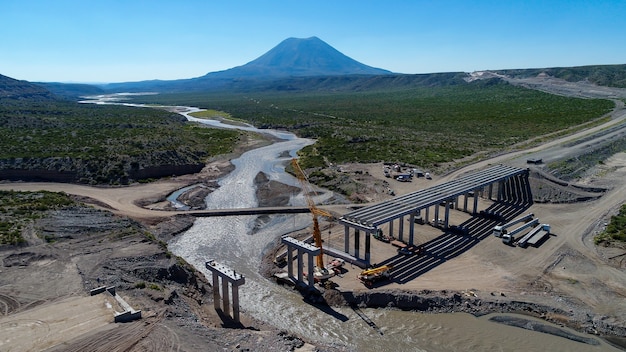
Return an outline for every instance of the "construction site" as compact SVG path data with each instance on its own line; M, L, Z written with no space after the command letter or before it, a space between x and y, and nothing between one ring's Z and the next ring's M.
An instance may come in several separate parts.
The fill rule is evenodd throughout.
M313 217L313 235L302 242L287 236L282 239L288 248L277 256L276 262L287 266L288 277L292 279L296 285L312 287L315 283L323 283L332 278L339 279L347 272L346 263L361 270L354 276L368 288L394 283L402 284L410 281L470 249L493 233L495 237L501 237L504 244L512 245L518 242L521 247L531 244L536 247L548 238L550 226L546 224L539 226L539 219L534 218L532 214L513 220L532 205L528 175L528 170L499 165L452 180L345 213L328 226L328 234L325 245L318 217L323 217L331 221L336 217L315 205L310 187L304 173L294 158L292 165L307 197L307 201ZM388 169L384 166L383 173L388 178ZM413 178L412 173L398 177ZM297 270L293 269L294 260Z
M582 300L591 301L604 312L615 312L619 307L597 301L597 291L582 297L576 293L578 280L589 275L604 277L602 285L608 297L620 271L604 270L579 256L573 255L571 248L588 248L593 245L591 237L581 238L574 234L583 231L594 233L603 227L600 214L592 212L574 220L584 203L559 204L533 203L533 190L547 186L534 184L538 181L530 178L536 167L520 157L509 164L488 164L470 171L460 171L445 178L428 179L415 176L409 182L401 181L390 184L395 188L391 198L359 208L341 209L337 207L308 204L313 209L334 209L333 217L322 217L316 227L292 234L304 242L323 244L313 252L299 252L292 246L293 254L286 259L288 250L280 250L274 260L280 268L299 267L286 274L278 274L282 281L290 278L294 285L305 288L307 294L331 288L368 300L368 305L400 304L402 292L411 295L417 292L463 292L468 300L496 302L522 300L531 304L543 304L546 295L557 290ZM367 169L373 178L386 179L387 168L378 164ZM368 298L368 293L389 292L389 301L376 303ZM315 256L315 269L306 268L314 261L306 256ZM308 272L314 272L314 280L308 280ZM588 270L581 274L581 264ZM568 305L563 305L565 311L571 311ZM304 275L296 275L300 267ZM583 222L586 229L580 229Z

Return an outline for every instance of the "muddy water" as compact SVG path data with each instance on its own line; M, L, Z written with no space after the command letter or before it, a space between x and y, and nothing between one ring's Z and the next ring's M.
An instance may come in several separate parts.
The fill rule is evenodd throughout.
M381 309L362 309L359 314L349 308L337 308L322 310L303 301L301 296L295 292L281 287L257 274L262 255L282 234L309 226L311 219L307 214L292 215L276 215L258 232L251 235L256 216L212 218L199 218L187 232L178 236L168 244L172 252L184 258L207 276L212 275L203 267L206 261L213 259L238 271L246 277L246 283L240 289L240 302L242 312L277 327L304 337L314 342L347 347L355 351L373 352L390 351L619 351L600 340L600 346L593 346L542 333L490 322L488 316L476 318L468 314L427 314ZM290 158L295 152L313 141L280 132L273 132L285 141L245 153L233 162L237 168L219 182L221 187L207 197L207 207L212 208L231 208L252 207L257 205L253 183L254 178L259 171L264 171L271 179L296 186L298 182L284 172L284 166ZM294 196L293 203L299 205L307 204L301 196ZM221 122L203 120L204 123L216 125ZM255 130L250 126L244 126L245 130Z

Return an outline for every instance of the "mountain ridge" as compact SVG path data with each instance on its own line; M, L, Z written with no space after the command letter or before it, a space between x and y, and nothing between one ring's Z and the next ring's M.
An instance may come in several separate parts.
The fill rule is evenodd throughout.
M287 38L274 47L257 58L243 65L220 71L210 72L200 77L176 80L150 80L135 82L110 83L98 86L109 91L139 91L149 89L154 89L160 91L190 91L224 89L241 86L242 81L248 81L254 85L261 81L266 81L296 77L308 77L358 75L368 76L393 75L391 71L366 65L351 58L342 53L317 37L313 36L308 38Z
M235 78L250 77L259 78L263 77L280 78L295 76L300 77L315 76L352 75L356 74L373 75L393 74L389 71L363 64L347 56L317 37L313 36L308 38L288 38L256 59L243 65L234 67L223 71L211 72L200 78Z
M57 99L51 91L34 83L5 76L0 74L0 100L29 100L40 101L55 100Z

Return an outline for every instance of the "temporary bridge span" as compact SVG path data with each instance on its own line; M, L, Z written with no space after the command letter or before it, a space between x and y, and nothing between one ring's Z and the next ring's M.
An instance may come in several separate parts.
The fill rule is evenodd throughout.
M413 245L415 219L429 220L429 208L434 206L434 225L448 229L449 212L451 207L468 212L468 200L473 197L473 205L471 214L476 215L478 211L478 198L479 194L494 201L520 204L531 202L532 198L528 181L528 169L522 169L500 164L438 185L401 196L373 205L362 208L343 215L338 221L345 226L345 252L350 254L350 230L354 229L354 256L365 265L370 265L370 236L377 232L378 226L389 223L389 234L403 241L404 223L404 217L409 216L409 233L408 244ZM360 258L360 231L365 232L365 253L364 258ZM439 214L440 204L445 206L444 218L440 221ZM399 220L397 235L394 231L394 220ZM459 196L463 196L463 207L459 208ZM422 210L425 210L425 218L422 218Z

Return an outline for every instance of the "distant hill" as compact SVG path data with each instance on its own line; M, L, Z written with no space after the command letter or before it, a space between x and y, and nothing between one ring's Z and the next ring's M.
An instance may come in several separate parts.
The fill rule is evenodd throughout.
M597 85L604 86L622 88L626 88L626 65L597 65L570 67L539 68L531 69L513 69L492 71L516 78L521 78L534 77L543 74L573 82L582 81L586 80Z
M260 82L265 82L292 77L320 77L354 75L387 75L392 74L390 71L365 65L343 54L317 37L304 38L306 39L288 38L258 58L244 65L235 67L227 70L209 73L201 77L190 79L165 81L156 80L137 82L115 83L103 85L102 88L109 91L195 91L220 89L227 90L238 90L253 87L258 87Z
M105 94L105 91L102 89L93 85L88 84L66 83L42 82L36 82L35 84L43 87L58 96L65 98L71 99L75 99L83 96Z
M17 80L6 76L0 75L0 101L13 100L19 101L20 100L42 101L49 100L54 100L57 98L50 91L38 85L25 81Z

